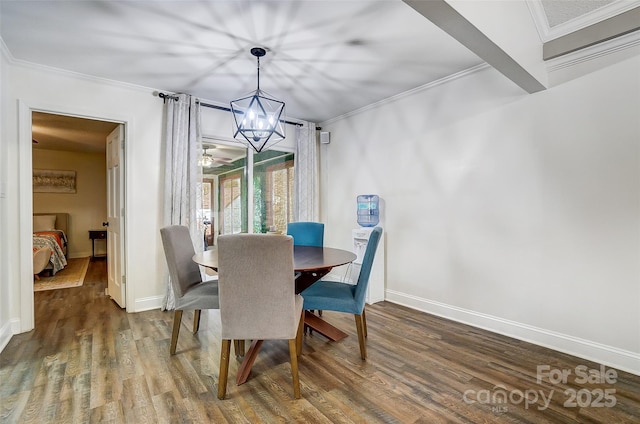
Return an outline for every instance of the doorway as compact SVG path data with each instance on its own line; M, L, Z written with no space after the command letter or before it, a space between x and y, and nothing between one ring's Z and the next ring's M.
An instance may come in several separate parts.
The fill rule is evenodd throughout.
M66 108L39 107L19 100L19 185L20 201L19 210L20 216L30 216L35 212L33 200L32 180L35 144L41 149L76 151L84 149L102 149L100 154L106 163L106 136L102 137L106 129L122 127L126 134L128 120L121 117L102 117L98 114L91 116L85 115L86 111L65 110ZM21 288L20 331L28 331L34 327L34 307L32 263L31 255L21 254L20 263ZM19 236L23 247L32 244L30 221L22 219L19 226ZM75 223L76 216L71 216L71 227L78 224L88 232L80 232L77 240L90 243L87 226L102 225L102 221L96 216L88 218L98 221L94 224L88 225L81 220ZM86 247L72 245L71 254L82 254ZM123 276L125 272L124 251L121 251L120 257ZM102 147L97 143L90 143L95 136L101 138ZM124 193L127 181L123 178L119 189ZM102 196L106 203L107 193L105 189ZM123 162L123 177L125 167ZM124 147L121 154L125 154Z

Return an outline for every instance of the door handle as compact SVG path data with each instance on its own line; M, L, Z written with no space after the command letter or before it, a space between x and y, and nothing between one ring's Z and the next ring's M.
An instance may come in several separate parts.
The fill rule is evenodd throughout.
M107 222L103 222L102 225L106 227L110 226L109 225L109 223Z

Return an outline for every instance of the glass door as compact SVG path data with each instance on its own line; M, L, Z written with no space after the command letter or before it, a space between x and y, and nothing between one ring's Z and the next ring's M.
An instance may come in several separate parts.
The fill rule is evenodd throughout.
M254 201L253 228L254 233L264 233L270 231L286 233L286 224L293 220L294 170L294 153L275 150L269 150L253 155L253 197Z
M207 246L216 245L217 235L247 232L247 150L241 147L203 141L203 154L201 161L203 175L202 194L203 207L201 211L205 226L205 238Z
M263 233L270 231L285 233L287 223L293 220L294 166L294 153L284 151L270 150L259 153L253 153L238 145L230 145L220 141L210 142L203 142L203 154L201 162L203 172L202 191L202 208L200 212L205 228L204 236L207 247L215 245L218 235L244 232Z

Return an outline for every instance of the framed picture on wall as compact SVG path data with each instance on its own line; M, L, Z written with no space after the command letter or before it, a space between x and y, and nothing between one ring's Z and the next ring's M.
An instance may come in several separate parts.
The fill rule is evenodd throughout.
M76 193L76 171L66 170L55 170L33 169L33 193Z

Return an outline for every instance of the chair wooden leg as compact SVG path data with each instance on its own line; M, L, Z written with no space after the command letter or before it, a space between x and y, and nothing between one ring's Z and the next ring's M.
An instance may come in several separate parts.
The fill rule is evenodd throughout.
M199 325L200 321L201 309L200 311L199 309L194 311L193 328L193 334L195 334L197 333L199 329Z
M364 335L365 339L368 335L367 328L366 314L365 311L366 307L367 306L363 307L362 316L363 325Z
M223 339L221 347L221 354L219 375L218 392L218 398L222 400L226 395L226 390L227 384L229 363L230 349L231 341L227 339Z
M181 322L183 311L175 309L174 314L174 318L172 334L171 342L170 347L170 353L171 355L175 354L177 343Z
M293 379L294 398L299 400L301 396L300 391L299 376L298 369L296 339L289 339L289 348L291 365L292 381Z
M301 354L302 350L302 344L305 326L304 321L304 314L305 316L304 309L301 314L301 316L297 332L296 339L296 352L298 356Z
M308 325L304 324L303 330L303 334L305 334L306 336L307 332L310 336L312 334L312 330ZM305 313L304 308L302 313L303 315L303 321L304 319ZM308 312L312 313L315 311L311 310Z
M235 355L240 357L244 356L245 352L245 340L234 340L234 349Z
M355 318L356 324L359 342L360 348L361 357L364 361L366 358L366 349L364 332L363 323L363 316L361 315L357 315L356 313Z

